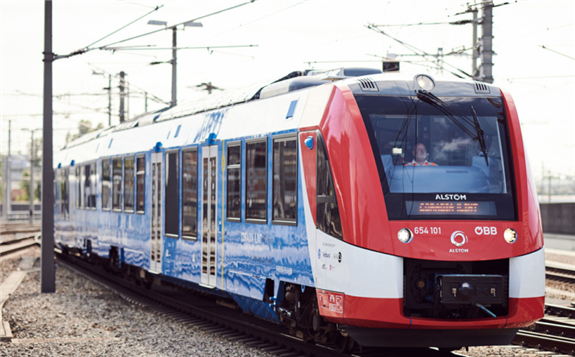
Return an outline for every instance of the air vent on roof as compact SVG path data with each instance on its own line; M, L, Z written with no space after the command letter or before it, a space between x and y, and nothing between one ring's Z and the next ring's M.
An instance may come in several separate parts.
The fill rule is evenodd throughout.
M486 84L478 82L475 82L474 84L475 92L479 94L489 94L490 92L489 86L486 85Z
M371 79L369 78L358 78L358 82L362 91L378 92L379 90L376 83Z

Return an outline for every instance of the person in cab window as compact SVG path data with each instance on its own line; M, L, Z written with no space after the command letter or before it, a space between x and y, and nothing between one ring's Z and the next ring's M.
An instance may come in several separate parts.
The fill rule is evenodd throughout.
M405 164L405 166L437 166L435 163L427 161L427 153L426 146L422 143L418 143L415 148L413 152L414 158L411 162Z

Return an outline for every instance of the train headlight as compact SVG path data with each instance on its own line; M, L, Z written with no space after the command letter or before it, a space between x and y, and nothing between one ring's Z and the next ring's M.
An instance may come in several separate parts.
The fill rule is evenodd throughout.
M413 234L410 230L406 228L403 228L399 230L397 236L399 240L403 243L410 243L413 238Z
M506 241L507 242L511 244L515 242L517 239L517 235L516 231L510 228L509 228L505 230L504 234L504 238Z
M430 76L421 74L422 75L417 75L415 78L415 82L419 87L420 88L427 91L431 91L433 90L435 86L435 82L434 81Z

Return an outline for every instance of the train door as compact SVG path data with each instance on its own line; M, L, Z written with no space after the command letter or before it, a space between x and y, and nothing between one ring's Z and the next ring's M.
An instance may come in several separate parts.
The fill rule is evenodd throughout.
M151 199L151 255L150 270L154 272L161 272L162 244L162 195L161 191L162 163L162 152L155 152L151 154L151 163L152 167L151 174L151 190L152 194Z
M216 239L217 229L216 231L217 213L216 205L217 199L217 145L202 147L202 202L201 245L202 256L201 269L201 284L212 287L216 287L216 251L217 253Z

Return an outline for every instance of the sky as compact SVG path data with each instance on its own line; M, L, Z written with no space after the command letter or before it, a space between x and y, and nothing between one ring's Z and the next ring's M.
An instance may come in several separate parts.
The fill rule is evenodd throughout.
M260 0L209 16L204 16L241 4L246 1L160 0L156 1L120 0L95 1L83 0L53 1L53 53L65 55L83 48L96 48L83 54L55 61L53 65L54 149L64 147L67 133L76 134L81 120L88 120L94 126L108 123L108 73L112 80L112 124L119 123L119 71L125 71L130 93L128 116L132 117L145 111L145 91L148 98L148 110L161 109L171 100L171 65L150 63L171 60L172 31L148 24L149 20L167 21L168 26L199 18L204 27L189 27L177 31L178 47L200 47L178 50L178 103L205 98L209 93L196 86L208 82L222 89L232 90L259 83L269 83L295 70L336 68L341 66L381 68L381 57L399 55L402 72L451 77L451 72L471 72L470 50L460 55L444 56L444 69L441 74L433 56L415 57L410 49L392 37L434 56L442 48L444 53L472 46L472 25L449 25L453 21L471 19L471 14L465 12L470 1L416 1ZM508 4L493 8L494 84L510 91L518 108L525 144L535 179L550 174L558 177L575 176L575 117L573 106L575 99L575 0L508 0ZM8 124L11 120L11 153L29 153L30 129L42 128L42 111L44 28L44 2L39 0L0 0L0 73L1 155L8 154ZM124 47L115 51L95 49L155 30L160 32L114 45ZM367 24L386 25L381 28L390 38L367 28ZM136 51L133 46L149 46ZM254 47L216 47L249 45ZM42 136L40 129L33 135Z

